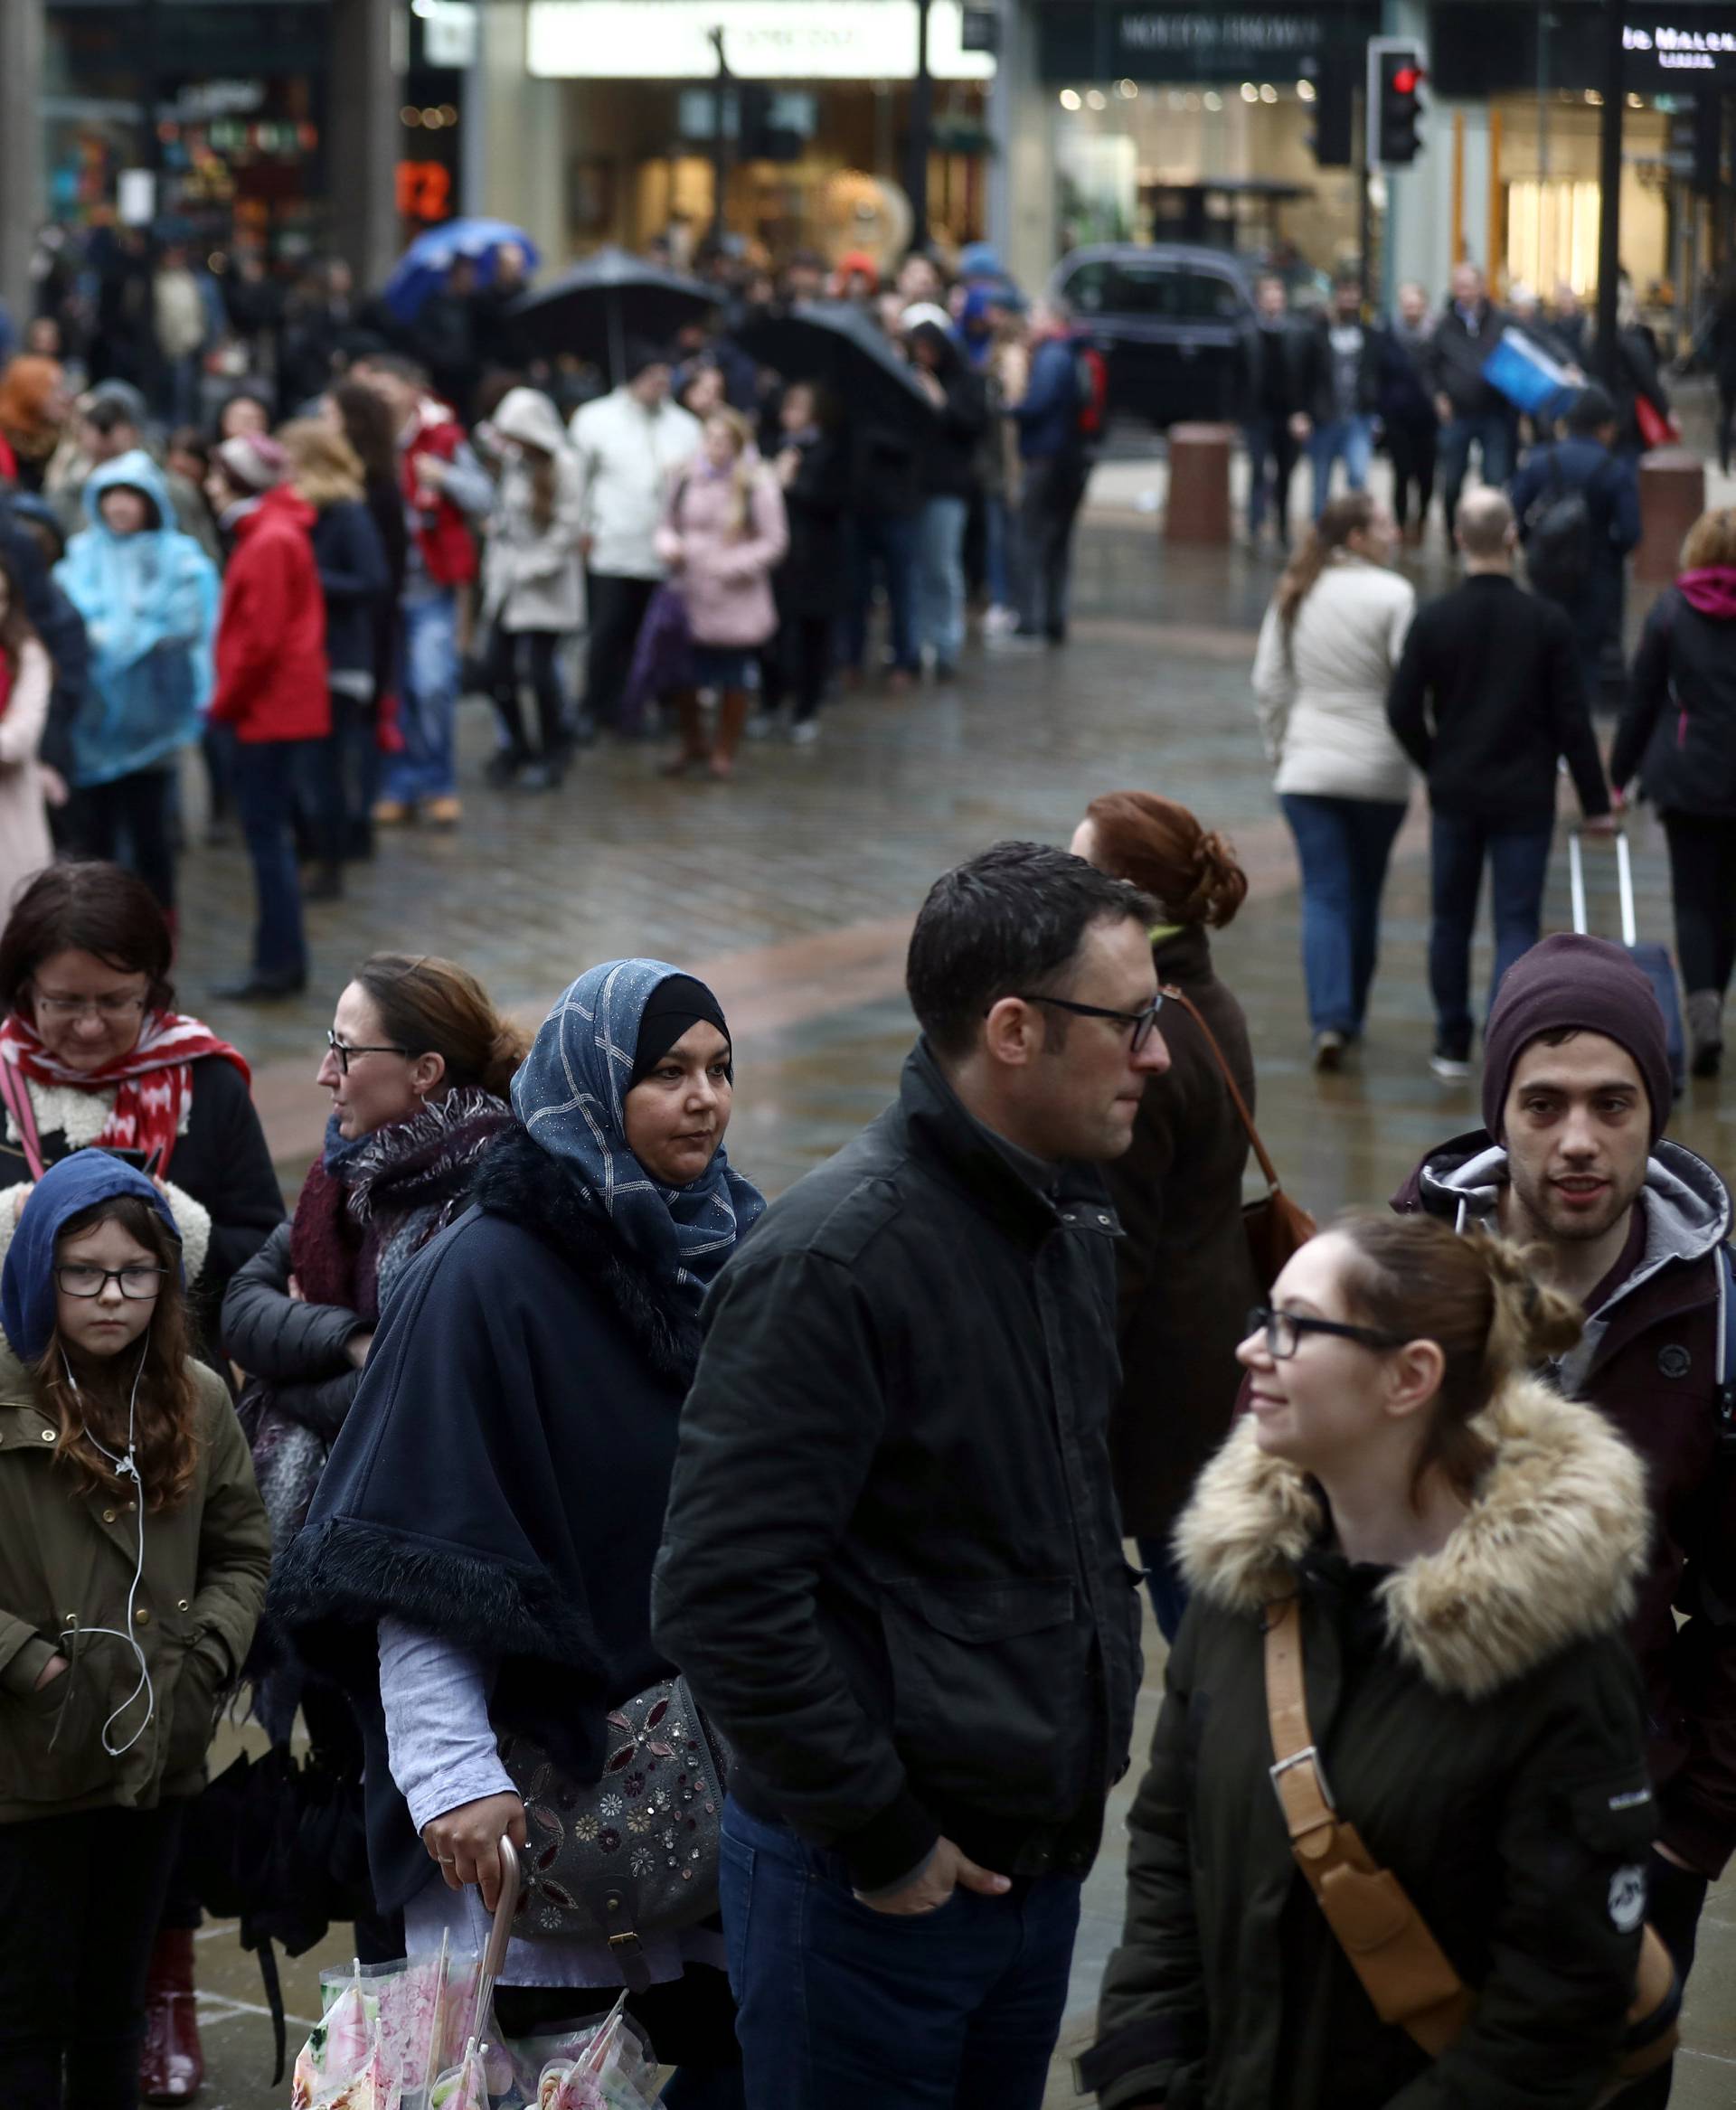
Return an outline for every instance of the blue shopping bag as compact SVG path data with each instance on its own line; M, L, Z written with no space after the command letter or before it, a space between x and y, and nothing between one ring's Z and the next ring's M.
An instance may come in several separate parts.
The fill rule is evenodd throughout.
M1580 388L1568 368L1551 357L1518 329L1509 326L1482 365L1483 379L1527 415L1545 419L1562 415Z

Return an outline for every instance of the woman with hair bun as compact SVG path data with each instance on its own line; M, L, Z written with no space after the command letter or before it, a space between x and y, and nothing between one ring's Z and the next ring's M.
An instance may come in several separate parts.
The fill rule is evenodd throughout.
M1128 1152L1104 1170L1126 1235L1117 1245L1122 1392L1110 1423L1110 1445L1125 1530L1137 1540L1160 1629L1173 1641L1186 1601L1167 1540L1199 1471L1229 1430L1240 1384L1234 1353L1258 1288L1242 1220L1242 1183L1249 1137L1211 1043L1214 1040L1250 1112L1256 1097L1254 1071L1243 1010L1215 973L1207 930L1229 924L1245 898L1248 882L1229 845L1184 807L1149 792L1117 791L1093 799L1071 842L1074 853L1156 898L1164 919L1151 933L1159 984L1180 994L1165 1004L1161 1023L1171 1062L1166 1073L1148 1079Z
M1106 1973L1096 2044L1080 2068L1107 2110L1166 2104L1173 2110L1406 2110L1462 2103L1485 2110L1591 2110L1610 2081L1636 1990L1655 1809L1645 1762L1643 1697L1624 1631L1650 1536L1641 1462L1596 1410L1561 1398L1536 1371L1579 1338L1579 1308L1537 1281L1517 1248L1423 1217L1344 1217L1290 1259L1238 1352L1250 1380L1250 1410L1206 1471L1176 1536L1193 1600L1166 1672L1166 1695L1132 1818L1127 1925ZM1424 2048L1399 2023L1383 2021L1297 1865L1308 1841L1338 1841L1315 1805L1323 1799L1401 1888L1467 1992ZM1267 1627L1302 1668L1306 1748L1268 1715Z

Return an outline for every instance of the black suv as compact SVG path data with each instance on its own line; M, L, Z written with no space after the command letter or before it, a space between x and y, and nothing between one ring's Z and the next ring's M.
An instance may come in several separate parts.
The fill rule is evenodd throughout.
M1253 259L1201 244L1107 245L1080 249L1063 259L1052 276L1051 291L1069 303L1079 328L1091 336L1108 363L1108 410L1143 419L1159 429L1184 420L1222 420L1235 418L1240 335L1254 319L1253 285L1260 268Z

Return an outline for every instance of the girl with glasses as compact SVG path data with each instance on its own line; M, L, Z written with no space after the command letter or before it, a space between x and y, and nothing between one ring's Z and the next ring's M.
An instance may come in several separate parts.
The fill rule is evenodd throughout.
M1250 1380L1250 1409L1205 1472L1175 1536L1192 1600L1167 1668L1165 1700L1131 1819L1127 1923L1104 1978L1097 2044L1081 2068L1108 2110L1165 2103L1237 2110L1378 2110L1424 2100L1511 2110L1542 2102L1590 2110L1609 2081L1636 1984L1655 1808L1645 1760L1643 1701L1623 1628L1651 1535L1640 1462L1597 1411L1561 1398L1541 1372L1579 1338L1579 1309L1535 1279L1518 1249L1424 1218L1345 1217L1293 1257L1238 1353ZM1288 1771L1301 1776L1401 1887L1469 1995L1429 2049L1379 2013L1297 1865L1301 1843L1323 1834ZM1268 1700L1267 1630L1295 1622L1310 1744L1278 1766Z
M166 1199L147 1179L106 1152L87 1149L50 1168L29 1196L0 1278L0 2101L50 2106L103 2103L126 2110L137 2101L148 1966L187 1805L203 1785L206 1751L221 1704L237 1682L263 1601L271 1541L243 1439L222 1379L191 1356L181 1239Z

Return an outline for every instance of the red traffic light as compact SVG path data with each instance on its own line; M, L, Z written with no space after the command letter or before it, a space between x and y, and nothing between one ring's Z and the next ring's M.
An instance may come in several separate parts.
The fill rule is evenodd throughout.
M1394 90L1402 95L1410 95L1415 92L1423 78L1420 69L1413 65L1404 65L1396 70L1392 78L1392 85Z

